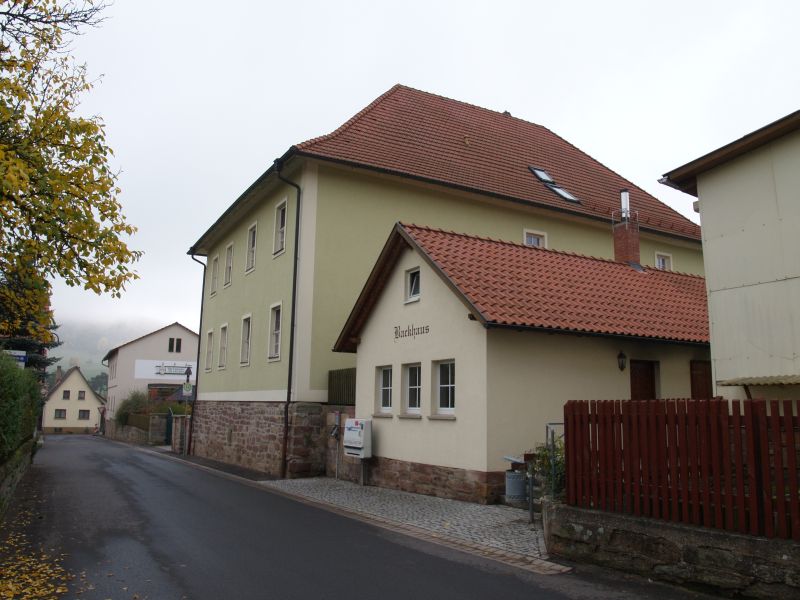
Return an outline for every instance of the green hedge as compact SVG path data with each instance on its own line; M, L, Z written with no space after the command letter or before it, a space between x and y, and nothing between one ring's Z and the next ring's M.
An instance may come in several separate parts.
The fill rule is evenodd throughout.
M0 463L12 455L14 451L33 435L41 408L41 389L34 375L27 369L23 370L18 367L15 361L4 353L0 351Z

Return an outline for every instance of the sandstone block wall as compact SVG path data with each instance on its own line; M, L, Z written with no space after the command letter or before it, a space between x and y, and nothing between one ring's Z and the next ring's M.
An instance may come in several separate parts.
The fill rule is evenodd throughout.
M800 599L800 543L729 533L714 529L674 524L659 520L577 508L558 503L545 502L542 506L547 552L581 562L589 562L683 585L706 586L725 593L775 600Z

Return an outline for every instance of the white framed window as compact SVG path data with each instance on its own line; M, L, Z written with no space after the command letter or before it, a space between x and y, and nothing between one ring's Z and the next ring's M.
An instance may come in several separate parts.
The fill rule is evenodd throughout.
M273 255L277 255L285 251L286 220L287 216L287 201L284 200L277 205L275 215L274 237L273 248Z
M205 371L211 371L213 363L213 330L209 330L207 333L206 349L205 364Z
M257 227L257 223L253 223L248 229L247 233L246 258L245 271L249 272L255 268L256 258Z
M210 294L215 294L218 288L219 272L219 254L213 257L211 264Z
M89 420L90 418L90 411L88 410L79 410L78 413L79 413L78 418L80 420Z
M545 248L547 247L547 236L545 232L527 229L524 229L523 236L523 242L525 246Z
M78 400L85 400L86 396L86 394L85 390L81 390L79 391L78 392Z
M403 366L403 400L405 412L412 414L419 414L421 407L421 364L408 364Z
M249 365L250 361L251 337L251 315L246 315L242 318L241 337L240 360L240 365Z
M377 368L377 407L379 412L386 413L390 413L392 409L392 366L382 366Z
M672 271L672 255L667 253L657 252L655 254L655 263L657 268L662 270Z
M450 414L454 413L455 405L455 361L450 360L434 363L435 367L436 386L435 384L436 401L435 405L438 413L443 414Z
M67 400L69 400L70 399L71 391L66 389L62 391L62 399Z
M280 359L281 333L281 327L282 307L281 303L277 303L270 306L269 337L269 344L268 359L272 361Z
M418 301L420 297L420 271L418 267L415 267L406 271L405 278L405 303Z
M220 328L218 358L218 367L223 370L226 367L228 342L228 327L226 323L220 326Z
M223 285L227 286L231 285L232 280L233 258L233 244L229 244L226 248L225 257L224 278L223 281Z
M54 414L54 419L59 419L57 420L66 419L66 409L55 409Z

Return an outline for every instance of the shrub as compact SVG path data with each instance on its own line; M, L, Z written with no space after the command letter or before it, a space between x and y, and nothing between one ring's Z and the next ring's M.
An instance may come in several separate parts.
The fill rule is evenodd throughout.
M28 369L21 370L11 358L0 351L0 462L13 453L19 446L33 435L41 408L42 401L41 390L36 380L36 376Z
M555 440L553 445L540 444L534 451L534 458L528 465L533 474L538 476L544 481L546 493L554 497L561 497L565 490L566 470L564 440L562 438Z
M148 412L148 398L146 393L140 390L136 390L131 392L128 396L120 405L117 409L115 415L115 420L118 426L127 426L130 414L142 414Z

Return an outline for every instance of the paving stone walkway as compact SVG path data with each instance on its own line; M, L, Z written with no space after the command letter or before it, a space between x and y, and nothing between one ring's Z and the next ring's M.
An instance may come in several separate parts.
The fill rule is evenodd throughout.
M330 505L341 510L363 516L384 525L394 525L396 529L440 542L453 547L476 553L540 573L551 574L566 572L568 568L548 561L540 523L530 524L527 511L500 505L483 505L445 499L370 486L361 486L350 482L328 478L309 478L288 480L262 481L261 485L291 495Z

